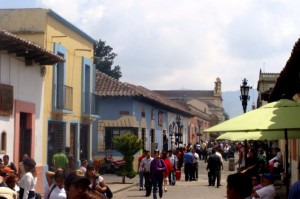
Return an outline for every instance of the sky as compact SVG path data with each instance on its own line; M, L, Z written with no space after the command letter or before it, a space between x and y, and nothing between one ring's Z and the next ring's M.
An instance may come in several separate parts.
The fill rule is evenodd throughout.
M217 76L222 80L222 91L234 91L239 89L243 79L247 79L249 85L256 89L260 68L263 72L272 73L280 73L290 56L295 42L299 39L300 27L300 1L295 0L210 0L66 0L0 0L0 8L45 8L50 9L98 41L101 40L113 48L113 52L118 55L113 64L121 66L122 76L121 81L143 86L152 90L184 89L199 90L213 90Z

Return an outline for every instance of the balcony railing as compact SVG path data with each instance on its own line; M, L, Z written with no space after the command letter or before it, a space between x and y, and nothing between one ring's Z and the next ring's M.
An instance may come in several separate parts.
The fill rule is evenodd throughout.
M94 93L84 92L83 95L83 105L82 110L83 114L90 115L95 115L96 113L96 106L95 102L96 96Z
M72 111L73 109L73 88L69 86L63 85L58 85L54 84L53 87L53 93L55 97L54 100L54 109L59 110L65 110Z

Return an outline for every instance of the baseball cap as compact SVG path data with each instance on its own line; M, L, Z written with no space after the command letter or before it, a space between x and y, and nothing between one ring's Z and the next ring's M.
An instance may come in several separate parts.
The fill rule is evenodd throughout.
M263 174L263 177L272 181L274 181L275 180L274 175L270 173L265 173L267 174Z
M14 172L14 170L12 170L12 169L8 167L4 167L2 170L3 172L10 173Z
M66 178L64 183L67 189L69 188L71 184L75 184L78 183L84 186L86 186L87 189L90 183L89 179L85 178L87 177L77 175L75 172L73 172L69 174Z

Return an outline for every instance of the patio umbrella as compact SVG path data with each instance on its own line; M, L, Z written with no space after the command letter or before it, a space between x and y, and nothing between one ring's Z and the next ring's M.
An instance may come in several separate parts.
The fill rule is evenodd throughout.
M228 132L223 134L216 138L218 140L229 140L234 141L253 140L278 140L285 139L284 134L282 131L268 131L268 133L266 133L262 131L253 131L249 132ZM300 130L298 131L293 130L288 132L288 139L296 139L300 138Z
M281 99L281 100L267 104L257 109L253 110L212 127L204 130L204 132L241 132L241 131L250 133L254 131L263 131L263 133L270 134L276 131L282 132L286 141L285 148L285 167L287 173L288 161L288 131L294 130L296 131L300 131L300 104L294 101L286 99ZM286 189L287 189L286 193L288 194L289 184L289 180L287 180Z

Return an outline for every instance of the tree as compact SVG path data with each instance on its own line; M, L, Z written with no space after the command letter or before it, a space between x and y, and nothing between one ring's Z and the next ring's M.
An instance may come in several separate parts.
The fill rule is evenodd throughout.
M123 183L125 183L125 177L131 178L130 179L135 177L137 173L133 170L133 166L134 156L142 147L142 141L136 136L130 133L126 133L126 134L116 137L113 138L113 143L117 151L121 153L124 157L125 162L126 162L123 170L119 172L117 172L117 175L119 175L123 177Z
M118 55L116 53L112 52L113 50L113 48L107 45L105 41L102 41L101 39L95 44L94 49L94 64L96 65L96 69L118 80L122 77L122 74L120 66L114 66L113 70L112 67L112 66L114 62L114 58Z

